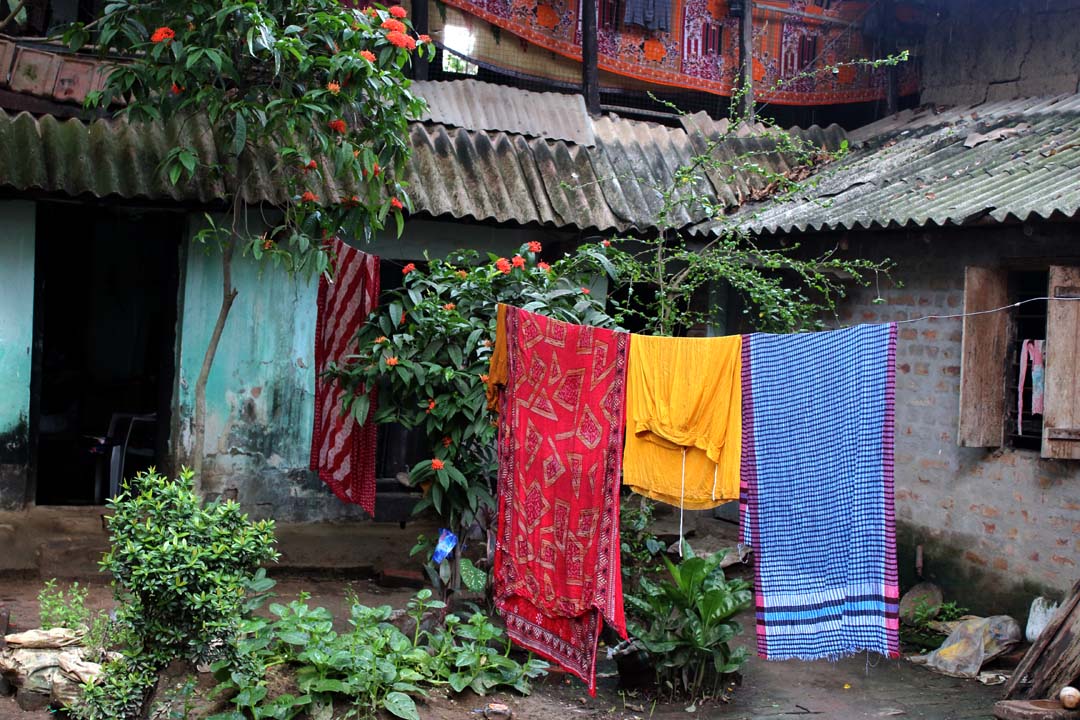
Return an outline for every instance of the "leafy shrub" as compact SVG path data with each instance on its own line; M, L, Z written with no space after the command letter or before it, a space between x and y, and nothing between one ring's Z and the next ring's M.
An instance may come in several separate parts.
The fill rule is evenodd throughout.
M751 606L752 597L749 584L741 579L727 580L720 564L727 552L726 548L708 557L699 557L684 543L684 559L677 565L662 555L670 579L655 581L642 577L639 582L640 594L624 596L628 609L628 630L648 655L655 670L658 688L661 693L694 699L718 695L725 675L736 672L747 659L746 648L731 649L728 642L743 631L735 615Z
M89 627L92 613L86 607L88 590L77 582L72 583L66 591L58 587L56 579L47 580L38 595L40 622L41 629L63 628L76 629Z
M250 522L235 502L212 502L203 507L192 486L192 473L186 470L174 481L151 470L127 482L118 497L109 502L111 548L101 562L102 570L112 573L118 606L116 623L129 636L131 644L121 661L108 664L98 682L86 688L82 702L72 709L73 716L86 720L136 717L155 686L158 672L172 660L182 659L194 662L236 657L235 643L244 609L247 591L261 563L276 559L272 521Z
M370 418L377 423L394 422L423 431L432 457L417 464L410 473L412 484L425 486L428 492L416 511L433 508L447 528L464 540L475 527L485 533L493 520L497 428L486 406L485 385L496 328L497 304L503 302L573 323L611 327L612 321L603 311L603 303L586 287L596 276L596 266L566 259L542 262L543 249L539 242L523 244L513 258L481 257L476 251L459 251L444 259L431 259L425 270L410 264L404 267L404 287L386 294L380 308L357 333L355 362L331 370L351 391L343 408L361 423L370 415L369 395L359 390L382 385L384 400ZM451 557L429 573L436 587L457 590L460 584L459 564L461 543ZM607 247L599 244L591 251L602 256ZM422 542L417 551L430 551L430 544Z
M410 636L389 622L394 614L390 606L369 607L354 602L350 611L350 630L341 634L333 630L333 618L326 608L308 606L305 597L286 605L274 604L269 607L274 619L254 617L244 621L238 664L232 665L223 659L212 666L220 683L215 693L232 693L233 711L215 716L212 720L241 720L245 718L293 718L310 707L332 707L335 702L352 705L350 716L373 717L380 709L407 720L419 720L413 696L424 694L428 688L446 685L456 692L469 688L482 695L497 687L508 687L527 694L530 690L529 680L543 673L547 664L531 659L523 665L509 657L509 640L480 612L465 621L453 614L447 615L443 629L425 630L425 613L446 607L442 602L431 600L431 590L423 590L409 603L407 612L414 625ZM282 666L295 675L297 694L284 693L271 697L268 676L272 668Z

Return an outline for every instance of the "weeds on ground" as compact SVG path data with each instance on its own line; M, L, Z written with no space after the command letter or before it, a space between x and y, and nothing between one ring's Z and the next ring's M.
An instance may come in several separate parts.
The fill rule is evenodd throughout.
M411 635L390 623L393 613L391 606L370 607L354 602L350 610L349 632L334 632L332 615L325 608L308 606L306 595L288 604L270 604L271 619L253 616L243 623L237 662L219 661L211 667L220 683L214 694L231 696L232 711L214 716L211 720L234 720L270 718L291 718L317 707L325 714L335 707L349 707L345 717L373 718L381 709L406 720L419 720L414 697L425 695L431 688L445 686L458 693L468 688L482 696L498 686L528 694L531 680L545 673L546 663L532 658L523 664L510 657L510 644L504 633L479 612L466 619L449 613L440 629L425 629L425 614L446 608L443 603L432 599L431 590L421 590L408 604ZM269 677L274 667L295 676L297 694L285 693L272 696Z

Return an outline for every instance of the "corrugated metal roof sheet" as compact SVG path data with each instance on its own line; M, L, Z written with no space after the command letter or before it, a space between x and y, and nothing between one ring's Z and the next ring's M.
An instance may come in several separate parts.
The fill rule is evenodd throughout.
M694 131L606 116L590 123L595 142L592 146L520 133L471 129L430 122L412 122L409 128L413 154L402 172L418 215L613 232L640 231L701 225L707 218L702 207L689 203L689 188L711 197L719 195L735 205L744 201L752 180L743 175L727 178L718 173L697 172L694 181L675 196L688 202L676 204L668 218L660 218L664 192L673 186L676 173L723 131L697 117ZM223 187L204 174L177 188L166 181L157 169L169 147L183 145L197 148L202 165L217 164L218 156L206 126L193 121L164 128L159 125L133 127L119 120L78 121L0 112L0 187L70 195L208 203L222 197ZM242 199L250 203L285 201L281 184L274 179L276 157L269 151L248 172ZM789 166L773 147L760 140L725 140L714 151L734 156L730 143L752 142L762 151L756 160L780 173ZM328 176L317 194L330 200L355 193ZM816 141L839 145L839 129L798 131Z
M413 83L413 91L427 101L428 109L420 120L472 130L497 131L555 140L563 140L584 146L593 146L594 138L592 124L581 95L546 92L535 92L473 80L453 81L418 81Z
M844 160L821 173L810 193L793 201L744 209L745 224L756 232L778 233L879 227L960 225L987 217L1000 222L1010 218L1022 221L1034 216L1076 215L1080 208L1080 95L992 103L940 112L932 110L906 111L849 134L856 147ZM1000 137L965 146L969 136L996 132Z

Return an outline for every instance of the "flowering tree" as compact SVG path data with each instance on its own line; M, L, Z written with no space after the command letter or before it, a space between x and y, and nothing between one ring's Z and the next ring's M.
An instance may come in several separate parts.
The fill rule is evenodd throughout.
M410 472L412 482L427 487L426 496L416 510L434 508L447 528L461 536L474 525L486 530L493 502L496 426L486 408L485 387L496 322L497 303L507 302L570 322L602 326L614 324L586 285L595 275L593 268L571 267L567 258L548 263L540 259L544 249L537 241L526 244L511 258L490 256L485 263L474 251L459 252L446 259L431 259L425 271L410 263L403 268L405 286L384 298L378 313L357 334L356 362L335 371L354 392L346 398L346 409L360 422L369 415L369 398L361 389L382 384L390 401L382 403L372 419L381 423L394 422L423 431L432 457L421 462ZM431 579L453 589L458 581L458 554L432 570L442 575Z
M101 17L90 25L75 24L65 32L65 42L77 49L94 39L101 51L120 52L127 58L110 73L105 91L91 94L87 104L114 107L114 101L124 100L117 114L135 122L161 122L190 131L172 135L200 143L211 141L216 152L180 143L168 149L160 169L172 184L208 183L233 208L227 223L209 217L196 239L220 249L223 277L221 305L196 383L191 462L198 476L204 455L207 381L221 335L237 293L230 275L235 253L274 263L290 272L323 273L331 266L324 239L336 236L369 239L390 223L400 232L409 198L396 172L409 152L407 119L422 111L423 102L412 94L404 70L413 52L435 55L428 36L413 37L404 8L374 5L363 11L344 8L337 0L260 0L213 2L202 0L109 0ZM248 225L246 187L268 170L279 198L261 222Z

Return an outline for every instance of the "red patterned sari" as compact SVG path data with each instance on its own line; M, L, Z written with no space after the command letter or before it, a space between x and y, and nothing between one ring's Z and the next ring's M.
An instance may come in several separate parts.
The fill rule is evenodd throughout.
M629 334L566 323L507 306L496 344L505 343L506 378L500 399L499 456L499 523L494 567L495 601L505 618L509 635L519 645L549 659L581 678L595 695L595 670L598 640L603 618L625 638L621 577L619 527L619 496L625 414L625 387Z

